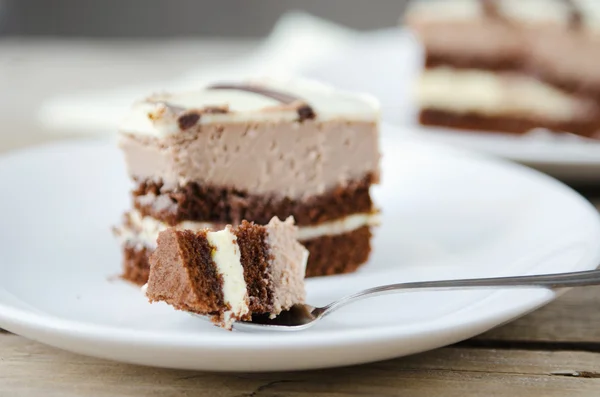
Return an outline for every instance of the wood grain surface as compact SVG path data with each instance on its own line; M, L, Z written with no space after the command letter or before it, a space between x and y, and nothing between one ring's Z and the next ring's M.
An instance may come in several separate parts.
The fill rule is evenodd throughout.
M106 361L73 354L45 346L14 335L2 335L0 339L0 395L17 396L77 397L82 396L310 396L318 395L335 396L480 396L490 393L495 396L595 396L600 389L600 354L580 351L551 351L451 347L404 358L365 365L327 370L283 373L247 374L223 374L149 368Z
M600 349L600 287L587 287L571 290L551 304L505 326L495 329L476 338L477 341L490 343L499 342L512 342L515 346L522 342L551 343L559 343L576 347L581 344L585 344L591 349Z

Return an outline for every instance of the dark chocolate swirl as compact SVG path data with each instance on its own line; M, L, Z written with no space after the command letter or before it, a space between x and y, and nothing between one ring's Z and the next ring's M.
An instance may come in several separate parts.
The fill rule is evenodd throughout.
M297 103L299 105L297 109L298 119L301 122L308 119L313 119L317 116L311 106L306 103L303 99L283 92L253 85L241 84L216 84L208 87L208 89L238 90L255 93L266 97L274 99L286 105L289 105Z

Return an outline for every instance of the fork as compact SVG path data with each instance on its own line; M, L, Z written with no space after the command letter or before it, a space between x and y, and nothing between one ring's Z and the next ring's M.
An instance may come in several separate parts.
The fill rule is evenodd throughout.
M600 270L540 275L486 278L411 282L386 285L367 289L344 297L322 307L317 307L306 304L296 304L290 310L282 312L275 319L270 319L268 315L253 315L251 322L234 322L234 328L240 330L297 331L308 329L330 314L344 306L364 299L387 294L401 293L420 290L452 290L457 289L523 287L536 287L552 289L600 285Z

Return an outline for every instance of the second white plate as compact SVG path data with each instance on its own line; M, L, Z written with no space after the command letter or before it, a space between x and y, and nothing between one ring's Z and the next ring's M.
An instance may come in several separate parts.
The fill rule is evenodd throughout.
M523 136L515 136L507 134L486 132L460 131L444 128L435 128L416 125L411 125L403 130L414 134L435 143L447 144L487 154L512 160L531 167L574 185L597 184L600 180L600 141L594 141L564 134L553 134L543 131L535 131Z

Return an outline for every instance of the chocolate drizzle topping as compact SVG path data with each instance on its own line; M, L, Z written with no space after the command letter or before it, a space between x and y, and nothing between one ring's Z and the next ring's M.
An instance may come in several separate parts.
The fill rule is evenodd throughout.
M314 119L316 115L313 109L302 99L286 93L252 85L238 84L216 84L206 88L211 89L222 89L246 91L259 94L276 100L285 105L295 105L298 116L298 121L301 122L308 119ZM149 99L148 102L162 105L171 112L177 115L177 119L178 125L181 130L186 130L197 124L203 114L222 114L230 112L229 106L207 106L201 109L186 109L182 107L163 100L157 100Z
M180 114L178 118L178 124L180 129L184 130L190 128L196 124L200 119L202 114L224 114L229 112L229 106L207 106L198 110L191 110L187 112Z
M200 118L200 114L196 112L191 112L189 113L185 113L179 116L177 120L178 121L178 125L181 130L185 130L192 127L198 122Z
M163 106L174 114L178 115L177 118L178 125L181 130L185 130L194 126L200 119L202 114L224 114L229 112L229 108L227 105L223 106L207 106L201 109L196 109L188 110L185 108L171 103L167 101L149 99L148 102L154 104L158 104Z
M304 100L300 98L286 93L252 85L242 84L216 84L208 87L208 89L214 89L237 90L255 93L267 97L274 99L286 105L291 105L297 103L299 104L297 111L299 117L298 121L302 122L307 119L313 119L317 116L310 105L306 104Z

